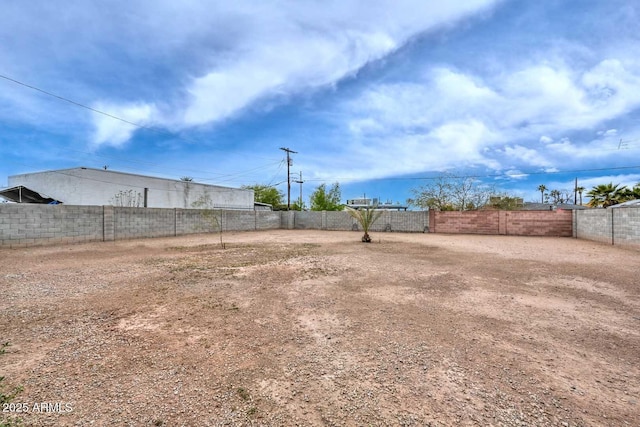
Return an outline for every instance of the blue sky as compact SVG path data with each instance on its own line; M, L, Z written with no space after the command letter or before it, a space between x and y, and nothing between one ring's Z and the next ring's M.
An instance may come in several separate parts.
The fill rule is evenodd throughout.
M5 187L9 175L44 170L85 166L174 178L189 176L200 182L232 186L273 183L286 192L286 166L280 146L294 149L292 173L302 172L304 199L321 183L341 183L343 199L365 195L403 203L414 189L444 172L481 177L482 182L531 201L539 199L538 185L571 190L576 176L583 187L610 182L631 185L640 181L640 3L623 0L558 0L346 1L261 1L149 0L85 2L81 1L6 0L0 14L0 184ZM140 125L134 126L21 85L16 81ZM292 189L292 199L300 193L297 183Z

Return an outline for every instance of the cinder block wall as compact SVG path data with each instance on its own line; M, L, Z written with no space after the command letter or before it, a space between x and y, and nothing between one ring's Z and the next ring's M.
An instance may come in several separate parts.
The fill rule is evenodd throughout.
M506 235L541 236L573 237L573 222L572 211L566 210L559 210L555 211L505 211L506 217Z
M560 210L556 211L467 211L463 212L437 211L430 211L430 232L460 234L516 235L531 236L546 236L569 237L573 236L573 220L571 211Z
M323 213L326 217L327 212L311 211L294 211L293 213L294 219L293 224L293 228L298 229L326 229L326 226L323 221ZM348 216L348 214L344 212L334 212L341 214Z
M355 221L349 214L345 212L327 211L325 216L325 220L324 229L331 230L340 230L344 231L353 230L354 228Z
M115 240L131 239L135 238L176 236L176 209L152 208L114 207Z
M372 231L408 232L428 232L429 220L427 211L385 211L372 227ZM357 225L358 225L356 221L353 222Z
M171 236L214 231L212 223L201 210L188 209L132 208L104 206L39 205L22 204L0 204L0 247L14 247L75 242L108 241L145 237ZM578 211L573 214L569 211L533 211L429 212L385 212L374 226L371 231L496 234L555 236L572 236L609 243L633 246L640 246L640 208L621 208L615 209ZM296 212L244 211L214 211L218 215L222 214L222 226L224 231L242 231L276 229L310 229L347 230L359 229L357 222L345 212Z
M222 215L222 227L223 231L251 231L256 230L256 220L255 211L237 211L226 210L220 211Z
M616 208L612 209L599 209L578 211L575 218L576 230L575 234L577 238L596 241L604 243L627 246L640 247L640 208Z
M0 204L0 247L21 247L46 244L100 241L104 238L103 206L65 206L62 210L60 206L42 205Z
M281 212L263 211L255 211L255 230L260 230L281 229Z
M469 234L499 234L499 211L468 211L462 212L440 211L429 211L430 215L433 216L432 226L429 232L436 233Z
M631 246L640 248L640 208L619 208L615 209L610 209L612 211L612 227L614 231L614 236L613 240L614 244L619 245Z

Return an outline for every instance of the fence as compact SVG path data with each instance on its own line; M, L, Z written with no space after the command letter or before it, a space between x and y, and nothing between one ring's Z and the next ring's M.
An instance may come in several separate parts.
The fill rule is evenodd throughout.
M550 236L569 237L573 236L572 211L562 210L554 211L484 211L444 212L430 211L430 232L441 233L484 234L539 236Z
M120 240L137 238L174 236L211 231L214 227L202 210L192 209L136 208L125 207L18 204L0 204L0 247L20 247L64 243ZM357 222L345 212L286 212L224 210L214 212L219 218L223 231L246 231L278 229L358 230ZM425 232L428 226L428 212L385 212L371 231Z
M37 205L32 204L0 204L0 247L18 247L61 243L122 240L135 238L175 236L210 231L213 227L201 210L191 209L135 208L106 206ZM576 237L610 243L640 246L640 208L572 211L479 211L467 212L385 211L370 231L378 232L417 232ZM217 210L224 231L245 231L285 229L359 230L359 224L345 212L251 211Z
M579 211L576 216L574 225L575 231L575 237L609 244L640 248L640 208L628 207L630 208L621 208L599 209Z

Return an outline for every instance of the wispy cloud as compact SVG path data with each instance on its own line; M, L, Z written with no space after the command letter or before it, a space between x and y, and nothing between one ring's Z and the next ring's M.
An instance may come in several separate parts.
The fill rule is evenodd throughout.
M140 128L131 124L142 126L151 126L157 113L155 106L143 103L126 105L113 105L103 102L99 102L92 107L97 110L110 115L100 114L94 114L95 132L91 143L95 147L103 144L118 147L125 143L130 139L132 134ZM117 120L112 117L117 117L123 120Z
M19 152L34 158L54 145L61 152L84 145L87 152L168 164L179 158L188 169L197 164L206 177L214 162L216 174L240 176L235 184L244 184L242 172L270 164L273 170L263 169L249 180L268 180L280 175L278 147L287 146L301 152L294 160L308 178L360 182L372 179L465 170L505 177L500 183L536 181L541 173L628 165L640 157L640 37L636 30L640 6L625 0L602 2L537 2L493 0L418 1L318 1L270 0L263 1L139 0L108 8L104 2L75 2L71 8L46 0L4 3L0 19L0 38L3 42L1 73L137 124L166 130L174 135L153 137L133 126L0 80L0 119L12 131L3 133L0 150L4 157ZM8 146L21 147L8 153Z
M565 137L555 140L559 136L571 131L597 128L602 123L640 107L640 99L633 94L640 93L640 80L635 62L625 67L620 60L607 59L588 69L570 69L564 64L536 66L503 72L499 78L489 78L441 67L427 69L420 80L409 83L394 83L377 85L368 89L358 98L346 104L347 116L352 118L347 127L355 140L367 141L374 153L384 149L395 134L409 134L414 143L393 153L404 154L412 165L416 158L424 158L423 164L416 164L417 169L430 167L439 169L473 165L483 165L500 169L505 161L525 168L538 167L547 168L566 164L566 160L577 157L605 157L608 153L602 150L602 141L618 135L614 130L601 131L596 139L575 143ZM429 162L429 157L436 157L439 163ZM386 173L391 174L395 172L390 164ZM531 139L539 141L537 145L530 145Z

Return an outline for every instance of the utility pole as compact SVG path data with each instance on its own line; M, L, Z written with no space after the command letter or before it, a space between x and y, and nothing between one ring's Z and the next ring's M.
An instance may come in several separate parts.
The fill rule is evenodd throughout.
M302 185L304 182L302 179L302 173L300 170L299 174L299 178L298 180L294 180L295 183L299 183L300 185L300 207L301 212L302 210L303 203L302 198Z
M290 196L291 188L290 169L291 164L292 166L292 161L290 157L291 152L292 153L298 153L288 148L281 147L280 149L286 152L287 154L287 182L288 186L287 199L287 210L290 210Z

